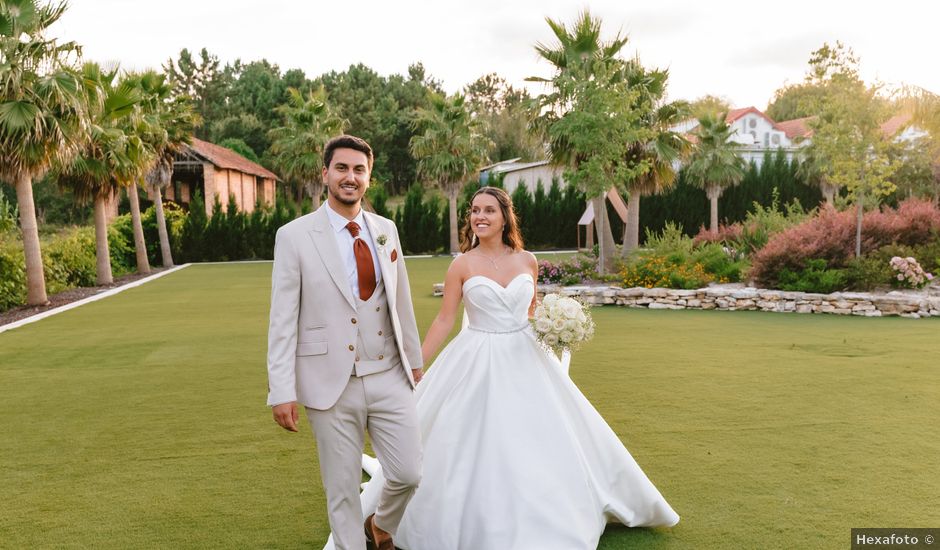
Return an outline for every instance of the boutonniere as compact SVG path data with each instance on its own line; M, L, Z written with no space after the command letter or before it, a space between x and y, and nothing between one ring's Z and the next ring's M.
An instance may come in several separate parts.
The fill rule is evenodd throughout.
M379 234L376 239L376 242L380 250L383 252L385 251L385 246L388 240L388 239L387 235L383 234Z

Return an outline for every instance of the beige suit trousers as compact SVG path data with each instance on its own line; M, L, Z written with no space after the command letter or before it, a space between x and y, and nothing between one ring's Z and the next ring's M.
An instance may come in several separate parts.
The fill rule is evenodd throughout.
M412 387L402 368L398 367L360 377L352 376L336 404L327 410L305 409L316 439L322 479L327 498L328 514L336 548L340 550L362 550L366 546L359 492L361 480L361 455L364 448L364 432L368 430L377 459L382 467L385 479L374 520L378 527L394 535L407 506L420 480L422 453L419 428Z

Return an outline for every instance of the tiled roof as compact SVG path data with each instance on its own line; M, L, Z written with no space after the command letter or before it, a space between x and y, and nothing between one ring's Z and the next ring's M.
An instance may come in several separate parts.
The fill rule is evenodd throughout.
M777 129L783 131L789 139L800 138L808 138L814 133L807 123L815 117L805 117L803 118L795 119L776 123L775 125Z
M890 137L895 135L910 123L912 119L911 114L900 114L892 117L882 124L881 125L881 131L885 137Z
M747 114L753 113L767 120L772 125L776 123L773 120L754 106L744 108L734 109L728 112L726 116L726 123L730 125L732 123Z
M235 170L252 175L279 180L277 175L231 150L221 146L195 138L193 138L192 143L189 147L192 151L214 165L219 168Z

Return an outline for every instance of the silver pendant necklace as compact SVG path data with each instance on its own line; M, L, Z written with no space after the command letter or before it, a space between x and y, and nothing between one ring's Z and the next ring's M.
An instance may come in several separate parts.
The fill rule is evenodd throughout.
M496 260L500 259L508 254L510 250L506 249L499 255L494 258L480 252L479 249L475 249L477 252L477 254L486 259L492 264L495 270L499 271L500 269L499 265L498 265Z

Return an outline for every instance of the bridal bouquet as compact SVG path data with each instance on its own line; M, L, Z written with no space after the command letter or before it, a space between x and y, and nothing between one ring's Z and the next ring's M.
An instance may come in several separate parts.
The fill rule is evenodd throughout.
M595 325L592 320L587 306L574 298L561 296L556 293L551 293L544 296L540 304L536 308L534 314L534 328L540 342L557 353L566 349L577 349L581 344L593 338Z

